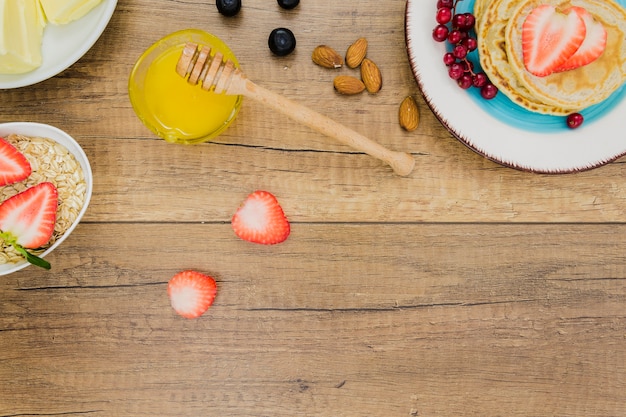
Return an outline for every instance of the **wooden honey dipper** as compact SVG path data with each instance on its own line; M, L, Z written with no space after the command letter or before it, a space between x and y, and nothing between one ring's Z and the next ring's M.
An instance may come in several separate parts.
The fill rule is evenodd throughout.
M241 70L229 59L224 60L224 55L217 50L212 56L210 47L199 45L195 43L187 43L184 48L178 61L176 70L179 75L193 85L200 83L203 89L208 91L212 89L217 94L224 93L228 95L241 95L255 100L270 107L299 122L317 131L378 159L388 164L399 176L407 176L412 172L415 162L413 156L407 153L392 151L321 114L255 84L247 78Z

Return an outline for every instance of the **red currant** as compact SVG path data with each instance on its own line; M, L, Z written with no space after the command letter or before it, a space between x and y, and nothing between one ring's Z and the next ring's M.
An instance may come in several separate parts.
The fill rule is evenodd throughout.
M461 78L465 72L464 68L463 67L460 63L455 63L451 65L450 66L448 72L450 78L457 80Z
M480 88L487 84L488 80L488 78L485 73L481 72L476 74L473 77L473 85L478 88Z
M433 30L432 36L435 41L439 42L443 42L448 38L449 34L449 30L447 26L441 24L436 26Z
M466 73L465 72L457 81L458 85L463 89L467 89L471 87L473 84L472 76L470 74Z
M462 32L458 30L452 30L450 33L449 31L448 40L449 43L454 45L460 42L463 38Z
M568 127L572 129L573 129L577 128L583 124L584 120L584 118L582 114L578 113L573 113L569 115L568 114L566 121Z
M484 99L488 100L492 99L497 95L498 91L497 87L496 87L492 84L488 82L489 83L487 83L481 87L481 95Z
M466 47L461 44L457 45L453 48L453 54L456 58L460 59L464 59L467 55L468 52Z
M456 58L453 53L449 52L445 54L444 53L443 61L446 66L449 66L456 62Z
M452 18L452 25L457 28L462 29L465 27L466 23L466 15L464 14L455 14Z
M436 18L437 23L442 24L446 24L451 21L452 15L452 11L451 9L446 7L442 7L437 11Z
M465 28L468 30L472 29L474 27L475 23L475 17L473 14L469 13L465 13Z
M470 52L475 50L477 47L477 41L476 39L471 37L468 37L464 39L463 38L462 43Z
M498 88L490 82L485 72L474 73L474 63L468 58L468 54L476 50L478 46L476 37L473 31L477 18L470 12L456 13L456 6L460 0L438 0L436 18L437 26L433 29L432 36L435 41L440 42L447 41L449 50L443 56L443 62L447 67L449 77L457 82L460 88L467 89L473 86L479 89L482 97L487 100L495 97L498 92Z

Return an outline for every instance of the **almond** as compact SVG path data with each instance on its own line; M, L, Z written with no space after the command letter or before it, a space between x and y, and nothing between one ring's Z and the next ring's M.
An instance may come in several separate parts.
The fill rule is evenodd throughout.
M352 95L360 93L366 89L365 85L362 81L355 77L347 75L341 75L334 78L333 84L336 91L342 94L347 95Z
M361 64L361 78L368 92L374 94L380 90L382 86L382 78L381 73L377 65L371 60L367 58L364 58Z
M343 63L342 57L332 48L326 45L319 45L313 50L312 57L313 62L325 68L333 69L342 67Z
M349 68L356 68L361 64L367 53L368 41L364 38L359 38L349 47L347 51L345 60L346 64Z
M407 131L413 131L418 128L419 122L419 111L415 99L411 96L407 96L401 103L399 109L399 122L401 127Z

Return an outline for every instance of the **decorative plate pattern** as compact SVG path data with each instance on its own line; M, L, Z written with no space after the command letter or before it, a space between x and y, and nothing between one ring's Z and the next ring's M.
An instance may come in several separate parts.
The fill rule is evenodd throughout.
M585 117L584 125L576 129L567 128L563 117L549 116L532 113L516 105L500 92L494 100L483 100L477 89L462 90L449 78L442 59L446 46L432 40L432 31L435 26L436 0L407 0L405 19L406 46L412 71L425 100L435 115L452 134L472 150L500 164L517 169L541 173L567 173L591 169L608 163L626 154L626 137L623 133L623 119L626 115L626 86L622 87L606 100L581 112ZM472 11L474 0L459 1L457 8L459 12ZM626 7L626 0L617 0L621 5ZM472 60L478 62L475 55Z

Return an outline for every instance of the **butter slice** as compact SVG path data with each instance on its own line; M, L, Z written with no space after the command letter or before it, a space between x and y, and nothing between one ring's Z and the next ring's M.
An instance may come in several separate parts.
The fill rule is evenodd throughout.
M66 24L75 20L79 19L85 15L95 7L103 0L38 0L40 2L46 17L50 23L58 25Z
M39 67L42 62L41 46L45 24L45 19L38 0L0 0L0 73L7 74L19 74L31 71Z

